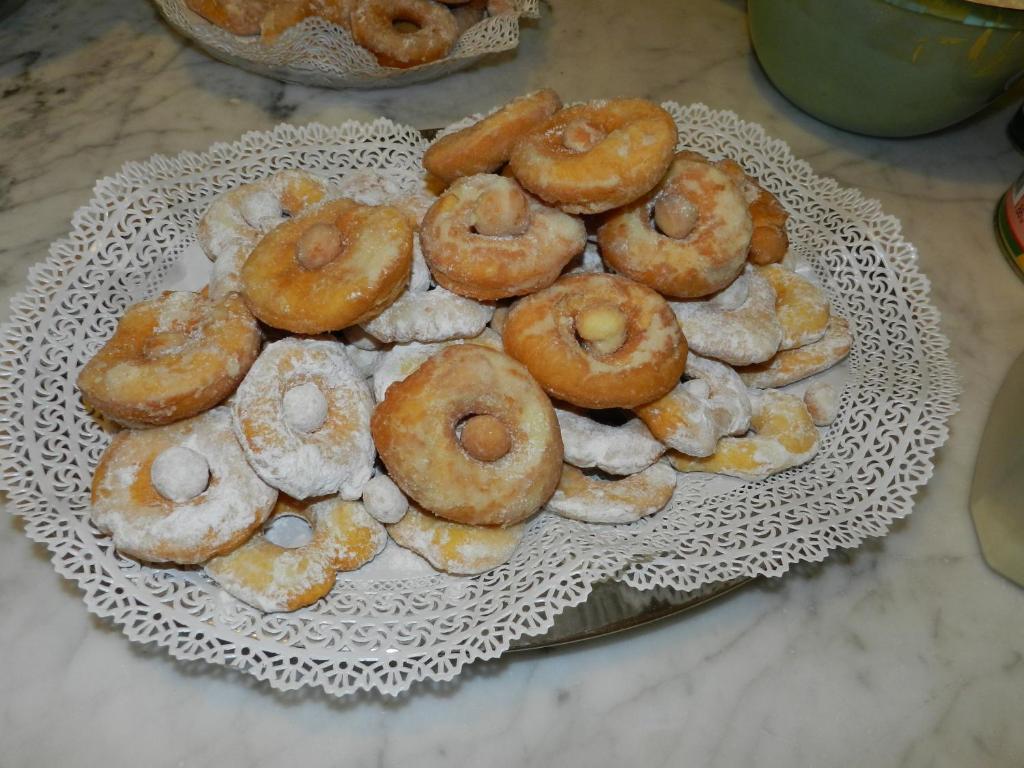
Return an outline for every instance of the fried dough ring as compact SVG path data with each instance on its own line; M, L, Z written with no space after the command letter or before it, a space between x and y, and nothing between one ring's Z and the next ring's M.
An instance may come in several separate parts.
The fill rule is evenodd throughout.
M774 264L757 268L761 275L772 285L776 295L776 312L784 333L779 349L785 350L804 346L823 338L829 325L830 311L828 300L821 288L799 274L782 266Z
M756 180L745 173L740 165L732 160L728 159L717 163L718 167L733 178L743 191L748 204L748 208L753 224L753 229L747 259L756 265L765 265L779 262L785 257L789 244L786 228L788 214L776 197L762 187Z
M218 404L234 391L258 355L261 338L258 326L239 296L231 295L219 301L211 301L203 293L165 292L162 296L131 306L122 317L113 335L80 372L77 383L85 402L108 417L125 425L162 425L195 415Z
M560 98L553 90L545 89L515 99L469 127L437 138L428 148L423 157L423 164L427 171L449 184L459 177L496 171L509 160L514 146L523 136L561 108Z
M324 203L280 225L262 239L246 261L241 273L244 298L252 313L270 326L302 334L313 334L340 329L369 320L394 301L404 289L411 271L413 230L405 215L393 207L369 207L344 199ZM303 261L305 239L314 233L334 234L334 249L324 249L325 264L311 259ZM320 252L310 249L317 258Z
M657 399L672 389L683 373L688 346L679 325L665 300L652 289L620 276L599 273L564 276L550 287L518 301L510 311L503 329L503 340L507 353L524 363L545 390L557 398L584 408L631 408ZM606 347L602 346L604 339L581 341L581 325L595 313L607 314L621 333Z
M338 571L353 571L372 560L387 544L387 535L383 526L368 515L361 504L336 497L298 501L282 495L273 509L271 521L290 515L305 520L312 527L312 539L300 547L288 548L272 543L261 531L231 553L213 558L205 566L205 572L227 592L236 598L265 612L288 612L310 605L329 593L335 583Z
M565 463L581 468L596 468L612 475L630 475L644 470L658 460L665 451L665 446L655 438L641 420L633 418L618 426L603 423L584 412L563 405L555 407L563 442Z
M677 481L677 474L668 466L659 462L638 473L626 477L609 480L587 474L568 464L564 464L562 476L557 489L547 505L547 509L563 517L590 523L619 524L632 522L662 509L672 497Z
M278 493L263 482L248 465L232 433L228 408L217 408L194 418L169 425L143 430L126 430L117 434L102 456L93 476L91 518L100 530L110 534L118 551L148 562L196 564L239 546L268 518ZM154 461L169 448L188 448L203 457L209 470L209 484L200 494L186 501L172 501L160 493L153 484L151 472Z
M249 462L265 482L297 499L336 493L347 499L357 499L373 473L375 453L369 427L373 403L368 387L345 353L343 345L332 341L287 338L267 345L239 388L232 402L235 432ZM319 418L308 424L299 423L294 412L289 410L289 392L310 383L316 388L311 397L322 402Z
M350 21L352 36L356 43L372 52L380 65L385 67L408 68L443 58L449 53L458 36L458 25L450 10L443 5L425 0L363 0L351 13ZM401 32L394 27L396 20L410 22L419 28L415 32Z
M744 382L750 387L782 387L828 369L842 361L849 353L852 343L852 338L847 320L833 315L830 320L827 332L820 340L800 348L781 351L770 359L759 364L742 367L737 369Z
M525 535L526 523L520 523L506 527L471 525L449 521L430 514L414 504L410 504L405 516L398 522L387 526L388 532L396 544L425 558L435 569L457 575L471 575L486 572L508 561L512 557Z
M550 496L559 481L563 451L557 421L549 400L524 367L505 355L476 344L452 345L428 360L404 380L391 385L372 417L372 433L381 457L392 478L406 494L432 513L453 521L475 525L512 525L532 515ZM483 416L497 418L511 446L504 455L491 462L474 458L457 432L465 418Z
M452 292L480 300L493 300L531 293L554 282L568 262L583 250L586 243L586 230L581 220L544 205L524 193L514 180L492 174L481 174L457 179L431 208L424 219L421 234L424 255L436 281ZM481 217L493 217L494 235L482 233ZM512 209L507 212L488 209L495 205Z
M715 453L708 457L698 458L670 451L669 458L679 472L706 472L723 474L747 480L761 479L806 462L814 456L819 446L819 434L801 397L771 390L751 394L752 413L751 430L755 433L751 436L722 438Z
M666 175L655 189L642 198L612 213L599 230L599 243L604 260L615 270L649 286L668 296L679 298L696 298L716 292L728 286L744 268L753 227L742 193L727 175L709 163L697 161L683 153L675 158ZM680 231L662 232L655 223L656 214L683 205L696 207L696 222L690 229L683 223Z
M260 32L262 40L268 42L275 40L281 33L310 17L318 17L345 29L350 29L350 16L358 0L276 0L260 22Z
M412 342L429 343L444 341L456 338L470 338L479 335L487 325L494 312L493 307L455 294L441 287L420 291L408 290L376 317L362 324L362 328L375 338L383 342L404 344Z
M677 138L677 128L671 116L657 104L639 99L623 99L572 106L558 112L538 126L515 145L509 163L511 172L522 185L542 199L570 213L600 213L633 201L650 191L663 176L670 164ZM568 148L565 141L567 128L571 138L577 130L585 134L582 143L571 139L569 143L582 149L578 152Z
M235 35L246 36L259 34L261 20L271 4L271 0L186 0L186 4L189 9L213 24Z

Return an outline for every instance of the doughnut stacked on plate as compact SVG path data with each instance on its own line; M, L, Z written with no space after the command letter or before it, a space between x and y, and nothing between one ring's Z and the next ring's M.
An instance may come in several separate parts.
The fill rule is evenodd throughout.
M196 237L213 263L210 285L200 293L171 292L129 308L111 339L82 370L78 383L88 405L129 428L118 434L98 465L93 485L93 520L124 554L157 563L198 564L229 593L265 611L295 610L328 593L339 570L357 569L382 551L388 537L450 574L480 573L507 561L521 543L528 519L543 510L588 523L629 523L665 507L682 472L703 471L756 480L808 460L818 448L818 429L836 416L836 392L822 383L808 389L805 400L776 389L835 365L850 349L849 331L814 283L786 267L785 212L774 198L729 161L715 163L676 148L677 129L669 113L644 100L616 100L563 108L556 93L542 91L517 99L470 127L435 140L423 158L428 175L411 185L385 173L355 170L334 186L305 171L284 171L217 197L199 223ZM282 546L266 533L275 519L304 518L312 537L298 547Z
M370 51L383 67L407 68L442 59L449 54L460 36L487 16L515 13L511 0L187 0L188 8L211 23L239 36L259 36L265 42L271 42L288 29L308 18L321 18L349 32L356 44Z

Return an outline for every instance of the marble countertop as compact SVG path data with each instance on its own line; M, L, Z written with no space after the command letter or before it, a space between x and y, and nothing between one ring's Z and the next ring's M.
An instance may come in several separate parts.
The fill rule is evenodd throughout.
M441 81L395 90L340 92L280 84L213 61L171 32L145 0L30 2L0 24L0 315L51 241L67 232L72 212L89 199L93 181L152 154L194 150L281 122L337 121L383 115L422 127L437 126L540 86L554 87L570 100L634 94L731 109L788 142L815 170L878 199L916 245L963 380L962 406L913 515L880 539L774 581L760 582L697 611L625 634L558 650L518 654L472 668L451 686L387 700L336 701L311 691L282 695L238 673L176 662L163 652L129 643L117 628L88 614L75 587L54 572L44 548L27 540L17 517L0 520L0 765L18 766L155 764L159 766L380 765L1004 766L1024 760L1024 591L986 568L967 511L970 477L987 410L1012 359L1024 348L1024 286L1003 263L992 230L993 205L1024 164L1004 134L1012 102L939 134L911 140L879 140L842 133L803 115L771 88L750 50L741 0L661 0L635 4L606 0L561 0L546 5L540 22L526 27L519 52Z

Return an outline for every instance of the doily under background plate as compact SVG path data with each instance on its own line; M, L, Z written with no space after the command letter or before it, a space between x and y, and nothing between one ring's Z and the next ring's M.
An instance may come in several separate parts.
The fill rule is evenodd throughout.
M414 556L392 545L366 569L340 577L329 597L297 613L265 615L229 597L196 570L151 568L119 555L88 521L88 495L93 469L111 433L82 407L74 383L80 368L111 334L124 308L167 287L198 289L211 268L193 238L196 222L216 194L287 168L301 167L337 181L351 169L380 169L411 189L418 177L425 140L415 129L383 120L330 127L283 125L196 153L126 164L119 174L97 182L91 202L74 214L70 236L53 244L49 258L31 269L26 290L12 301L9 321L0 328L0 487L8 492L12 512L23 517L28 537L49 547L56 571L80 585L88 610L113 620L133 640L164 645L173 656L238 668L283 690L313 685L337 696L368 689L395 695L420 680L450 681L469 662L498 656L525 637L543 635L560 612L585 600L595 583L615 578L639 589L695 590L716 582L781 574L798 561L820 561L834 548L855 546L911 511L913 494L932 474L932 456L947 437L946 423L956 408L956 375L913 248L901 238L899 223L859 193L817 176L783 144L730 112L665 103L679 124L681 145L715 157L732 156L778 196L790 212L791 245L826 290L836 312L850 320L855 343L843 372L842 409L813 461L757 484L700 475L683 475L669 508L628 526L587 525L545 513L533 518L523 545L509 564L477 577L455 577L434 573Z
M154 0L162 16L178 33L191 40L209 54L231 65L282 81L332 88L378 88L403 86L434 79L467 68L486 56L518 47L520 18L539 18L539 0L511 0L516 12L487 17L461 35L449 55L443 59L407 69L386 68L379 65L372 53L356 44L348 31L319 18L310 18L285 31L270 44L262 43L258 37L240 37L212 24L190 10L183 0Z

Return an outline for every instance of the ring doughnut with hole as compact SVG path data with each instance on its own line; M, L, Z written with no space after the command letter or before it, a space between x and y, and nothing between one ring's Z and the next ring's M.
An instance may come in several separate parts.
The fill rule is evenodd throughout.
M355 7L350 17L351 33L355 42L375 55L379 64L385 67L408 68L440 59L448 55L458 36L458 25L450 10L443 5L429 0L364 0ZM396 22L405 22L416 28L408 31L396 27Z

